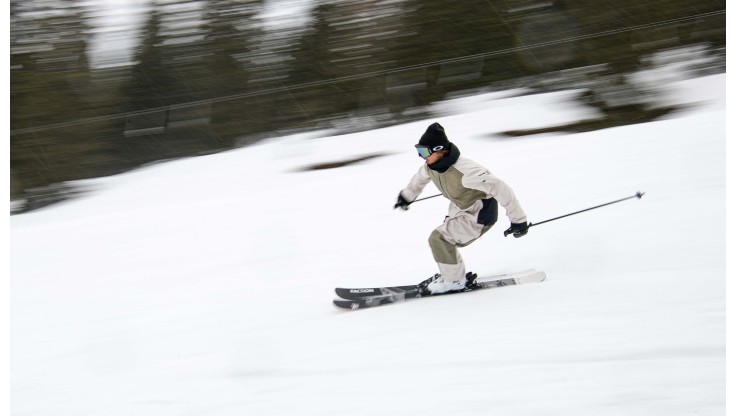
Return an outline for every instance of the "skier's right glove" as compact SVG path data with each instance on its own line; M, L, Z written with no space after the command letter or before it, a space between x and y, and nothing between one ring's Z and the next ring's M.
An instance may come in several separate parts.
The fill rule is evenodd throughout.
M408 210L409 208L410 202L409 202L402 196L400 191L398 196L396 204L394 205L394 209L398 208L402 208L404 210Z
M514 237L517 238L521 237L527 234L530 225L526 222L522 223L512 223L510 227L504 233L504 237L508 236L509 234L513 234Z

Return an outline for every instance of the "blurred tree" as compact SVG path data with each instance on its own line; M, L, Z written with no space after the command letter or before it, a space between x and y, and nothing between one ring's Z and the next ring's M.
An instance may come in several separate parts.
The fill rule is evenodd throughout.
M128 83L125 87L126 101L126 111L134 111L149 110L178 103L175 96L177 89L175 73L171 67L167 67L164 57L163 45L165 40L161 35L161 19L159 9L153 8L144 27L142 36L143 42L137 49L134 59L134 63ZM179 97L180 102L185 101Z
M205 78L209 98L213 99L251 92L254 87L250 82L254 68L252 54L261 30L255 21L255 16L262 10L263 0L207 0L204 6L204 38L202 46L207 58ZM212 107L212 124L223 144L231 145L233 138L255 131L261 131L268 128L265 124L269 108L264 108L261 102L247 99L237 99L218 102Z
M407 35L402 37L396 54L398 67L424 65L421 82L426 87L422 90L413 89L413 105L423 105L442 98L447 92L460 89L479 87L495 81L525 75L524 71L513 58L507 54L489 57L477 56L496 51L502 51L512 47L514 40L512 29L499 12L497 2L490 2L486 0L471 0L449 4L445 2L432 1L408 0L406 3L402 31ZM412 83L418 80L417 75L407 74Z
M11 109L10 113L11 135L10 141L12 181L11 192L16 196L28 189L65 181L111 173L109 166L114 157L114 145L98 135L101 129L106 128L107 124L74 125L41 131L21 133L26 129L87 118L96 115L95 102L88 99L92 91L90 80L91 73L87 57L87 44L90 27L83 9L73 0L27 0L23 1L11 0Z
M123 87L125 112L142 112L131 116L126 121L126 141L125 152L131 163L138 164L158 160L185 156L222 149L226 146L218 141L210 126L210 109L207 103L201 104L203 100L211 98L206 50L203 45L202 13L198 3L187 2L167 3L153 3L142 34L142 42L136 51L129 79Z
M174 157L173 150L166 149L167 139L165 132L169 105L185 102L184 97L178 96L182 89L177 83L175 68L167 65L164 56L164 39L161 35L161 16L158 8L153 6L141 34L142 43L137 47L133 58L134 63L127 80L122 88L124 98L123 103L126 112L142 111L145 113L128 117L125 122L125 134L129 137L124 146L125 157L133 164L140 164L159 159Z
M396 67L395 47L398 38L402 37L400 24L401 2L382 0L323 2L313 9L312 24L302 37L294 53L288 80L289 86L316 83L320 85L293 93L302 113L312 122L342 114L361 112L371 113L371 108L385 108L387 104L384 97L385 81L382 72Z
M703 13L725 10L726 6L725 0L704 0L696 2L684 0L657 0L653 1L621 0L614 3L602 0L580 2L569 0L555 0L554 6L576 21L583 35L610 34L603 36L588 36L580 42L583 64L608 64L613 72L629 72L638 68L642 56L663 49L689 44L699 40L697 25L704 19L673 22L673 19L689 18ZM714 31L714 39L725 38L725 14L707 18L705 26ZM634 30L617 31L620 29L639 27Z
M259 30L253 19L262 6L262 1L208 0L203 4L196 2L162 3L152 9L143 34L143 41L138 50L130 80L125 87L129 111L147 111L129 119L127 134L132 137L131 146L143 161L216 151L233 147L233 139L252 130L265 129L262 115L267 110L244 99L231 99L227 97L249 92L250 54Z
M411 37L405 38L404 48L414 53L403 54L402 64L411 64L428 63L455 58L459 58L505 48L509 43L510 32L504 28L493 8L487 0L467 0L450 5L445 2L435 1L407 0L407 8L410 12L404 20L405 29L412 33Z
M336 7L334 4L319 4L312 12L312 23L308 30L304 33L298 46L294 52L287 83L291 85L298 85L330 80L334 76L330 66L330 38L334 37L335 28L331 26L330 21ZM315 117L323 117L337 111L341 108L345 108L345 104L339 103L343 98L337 86L332 84L328 84L323 87L309 89L305 91L295 91L293 95L298 100L302 110L308 112L307 116L310 120ZM291 107L289 100L282 99L282 104ZM302 116L301 112L294 112L295 115ZM296 122L297 120L288 120L284 122Z

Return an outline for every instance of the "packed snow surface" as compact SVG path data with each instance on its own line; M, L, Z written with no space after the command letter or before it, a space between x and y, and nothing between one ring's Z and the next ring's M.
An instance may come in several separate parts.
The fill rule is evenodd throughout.
M548 134L506 139L498 132L563 124L594 116L595 112L571 100L575 91L522 96L500 93L461 98L436 105L432 119L338 137L317 133L284 137L228 152L158 164L124 174L79 183L90 191L82 198L11 218L11 395L13 416L140 415L391 415L723 415L725 411L725 164L725 74L669 83L668 103L687 104L687 109L660 121L578 134ZM333 287L414 284L437 272L426 239L446 215L447 201L439 197L416 203L407 212L392 209L398 192L422 164L412 147L429 123L439 121L464 155L481 163L512 186L533 223L645 191L645 196L532 228L524 239L503 238L508 221L502 208L498 224L481 239L461 251L470 269L481 275L534 268L547 272L546 282L415 301L356 312L339 310L332 305ZM336 169L306 170L309 166L370 156L384 155ZM430 183L422 197L437 193Z

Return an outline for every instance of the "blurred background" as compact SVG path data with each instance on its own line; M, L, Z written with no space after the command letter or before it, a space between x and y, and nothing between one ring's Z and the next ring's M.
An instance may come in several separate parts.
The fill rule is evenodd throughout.
M381 127L426 117L431 103L458 96L521 87L529 93L566 89L580 89L579 100L598 109L601 115L597 122L567 127L578 131L653 120L673 110L656 106L658 90L639 86L629 75L663 59L681 61L695 77L726 71L726 0L588 0L465 0L454 2L435 0L195 0L10 0L10 156L11 200L20 201L17 212L26 212L67 198L79 192L70 181L114 174L157 161L212 153L247 145L269 137L306 130L329 129L339 133Z

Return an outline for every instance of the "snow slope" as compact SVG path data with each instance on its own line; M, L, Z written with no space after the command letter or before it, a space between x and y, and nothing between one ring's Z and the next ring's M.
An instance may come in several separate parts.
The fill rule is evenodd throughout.
M723 415L725 411L725 230L725 74L670 84L672 101L696 106L662 121L573 135L549 134L503 140L498 131L562 124L591 116L591 111L567 100L572 92L516 97L490 93L437 104L435 119L345 136L322 137L318 134L285 137L225 153L171 162L83 183L92 190L87 197L11 218L11 394L13 415L392 415ZM508 221L502 213L494 230L462 252L470 268L482 275L535 267L548 273L544 283L418 301L355 312L337 310L331 305L333 287L415 283L436 272L426 239L445 214L447 202L440 197L418 203L405 212L391 210L397 193L421 164L412 147L428 123L439 120L465 155L484 164L513 187L533 223L646 190L645 197L535 227L522 239L503 238ZM307 166L377 154L387 155L337 169L302 171Z

